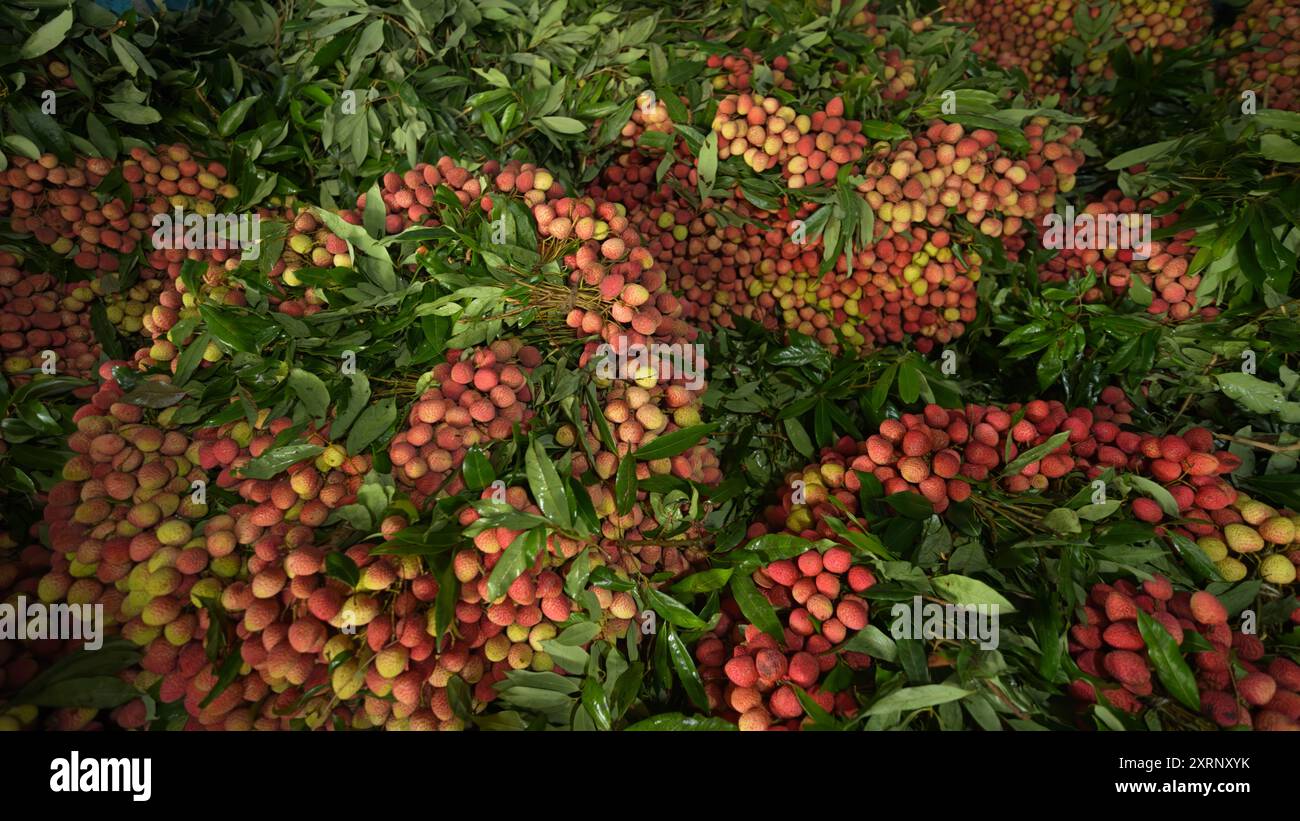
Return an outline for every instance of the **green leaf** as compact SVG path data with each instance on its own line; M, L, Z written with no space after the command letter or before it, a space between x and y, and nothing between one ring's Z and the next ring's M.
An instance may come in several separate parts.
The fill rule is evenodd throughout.
M458 580L454 573L454 564L448 560L445 567L437 573L438 593L434 607L436 639L440 640L452 626L455 620L455 608L458 601L460 585Z
M386 291L396 291L398 282L391 257L385 247L368 234L364 226L350 223L329 209L313 206L312 212L330 231L346 241L354 248L359 250L370 260L361 267L371 282ZM356 133L365 134L367 129L359 128Z
M353 422L367 406L371 393L368 378L362 373L358 372L351 375L351 384L347 402L342 411L337 411L334 419L331 424L331 433L335 438L342 436Z
M839 729L839 725L833 716L822 707L799 685L793 685L794 691L799 702L805 713L811 720L810 729L827 730Z
M595 142L598 147L607 145L615 141L620 135L622 129L630 119L636 104L636 99L628 99L612 114L603 120Z
M910 357L898 363L899 367L897 379L899 395L904 402L911 404L919 398L921 391L923 378L915 362Z
M375 404L369 406L362 412L348 434L346 448L349 454L355 455L360 453L393 425L397 417L396 401L394 397L388 397Z
M186 383L199 366L207 346L211 340L211 334L204 333L190 343L178 359L177 370L172 383L179 387Z
M365 208L363 214L363 224L366 231L372 236L379 237L385 235L386 219L386 208L378 181L376 181L367 192Z
M910 711L958 700L974 692L950 685L920 685L922 686L907 687L893 692L873 703L864 713L869 716L885 713Z
M627 727L626 731L737 731L738 727L732 723L720 718L701 716L687 716L680 713L664 713L649 717Z
M559 644L567 646L582 646L587 644L600 634L602 626L593 622L580 622L563 630L555 640Z
M567 595L575 599L579 597L585 588L591 571L590 550L585 548L572 562L565 579L564 590Z
M533 440L525 452L525 471L533 497L544 514L562 527L569 528L573 525L572 515L565 492L565 487L558 474L553 463L538 440Z
M18 134L11 134L3 136L3 142L15 151L28 158L34 160L38 159L42 153L40 147L28 138Z
M645 599L652 609L670 623L684 629L693 630L703 629L707 626L705 621L701 619L684 604L672 597L653 588L647 587L645 591Z
M672 457L679 454L698 444L700 439L720 428L719 423L707 423L687 427L659 437L634 451L635 460L646 461Z
M651 70L651 75L653 82L657 85L664 85L668 71L668 60L662 47L659 43L651 42L648 46L648 53Z
M756 537L748 543L740 551L744 553L750 553L760 556L766 564L784 558L791 558L814 548L814 544L806 539L794 535L782 533L773 533Z
M125 403L153 409L162 409L173 406L183 401L189 395L186 389L173 384L156 381L147 381L139 384L120 400ZM19 408L21 413L26 408Z
M1258 596L1263 583L1261 579L1248 579L1236 584L1228 589L1220 591L1214 591L1231 616L1235 616L1253 603Z
M1134 474L1127 474L1123 477L1138 489L1152 497L1157 503L1165 514L1172 517L1176 517L1180 515L1178 504L1168 490L1158 483L1148 478Z
M236 471L240 478L269 479L278 475L290 466L304 460L313 458L320 454L324 448L318 445L298 443L267 450Z
M620 515L625 515L631 511L636 499L637 484L635 459L624 456L619 463L615 485L616 512Z
M213 306L204 304L200 306L200 313L208 329L215 338L237 351L248 353L256 353L258 348L252 337L241 327L233 316Z
M1196 576L1204 580L1212 582L1218 582L1223 580L1218 568L1198 544L1185 536L1175 533L1169 533L1174 549Z
M38 675L21 688L11 699L16 703L27 703L27 698L55 683L75 679L83 680L91 677L113 675L139 662L142 649L123 638L108 639L96 651L82 647L50 664Z
M593 676L587 676L583 683L581 690L582 702L584 708L599 730L606 731L611 730L611 718L609 704L604 690L600 682Z
M327 413L329 402L329 392L324 383L317 375L297 367L291 370L287 380L288 387L293 390L310 415L319 421L323 421Z
M947 600L960 605L993 605L998 607L1000 613L1015 613L1015 607L1003 596L984 582L963 575L949 574L934 577L930 582Z
M878 410L884 406L898 371L898 363L889 366L873 386L870 395L870 403L872 407Z
M568 715L574 706L571 697L554 691L528 687L513 687L502 692L502 699L515 706L528 710ZM495 714L499 716L505 714Z
M1263 134L1260 139L1260 146L1262 157L1276 162L1295 163L1300 162L1300 145L1289 139L1273 134Z
M349 74L356 75L360 73L361 64L364 59L378 51L384 44L384 21L383 17L377 17L368 24L357 39L349 61Z
M536 526L544 525L547 521L544 517L517 511L507 503L490 500L485 500L474 503L474 508L480 513L480 519L471 526L476 532L483 527L503 527L520 530L530 529Z
M802 424L795 417L787 417L782 421L792 446L802 455L807 458L812 458L815 452L812 442Z
M868 120L862 122L862 131L869 139L895 141L905 139L909 136L909 132L898 124L873 120Z
M538 527L521 533L511 542L493 568L488 580L488 600L494 601L505 595L514 581L529 568L545 548L547 533L545 528Z
M1140 608L1137 612L1139 630L1148 650L1148 655L1154 666L1159 679L1166 690L1191 710L1199 713L1201 706L1196 679L1180 652L1178 645L1166 629Z
M1130 279L1129 297L1138 305L1142 307L1147 307L1151 305L1154 300L1154 295L1151 289L1142 276L1135 274Z
M115 118L123 122L138 125L147 125L159 122L161 118L160 113L152 107L136 103L120 102L108 102L103 104L104 109Z
M74 17L71 9L66 9L48 22L42 25L27 38L19 50L20 59L29 60L42 55L54 48L62 42L71 28Z
M52 707L75 707L104 709L116 707L142 695L135 686L115 676L102 675L76 678L55 682L22 699L23 703Z
M1288 131L1295 133L1300 133L1300 113L1275 109L1261 109L1251 118L1262 128L1269 128Z
M1049 512L1042 520L1043 525L1056 533L1067 534L1081 533L1080 515L1075 511L1068 508L1056 508Z
M491 484L495 477L495 472L484 450L478 446L472 446L466 453L462 468L467 488L473 491L479 491Z
M897 645L891 637L875 626L869 624L846 642L840 649L844 652L855 652L864 653L887 662L894 662L898 655Z
M1088 521L1099 521L1112 514L1119 509L1121 503L1117 500L1109 500L1099 504L1088 504L1081 507L1075 512L1079 518Z
M35 400L28 400L17 406L16 410L20 418L35 431L49 435L58 435L62 433L62 428L45 404ZM159 383L145 382L121 400L133 404L151 405L139 401L135 401L132 395L151 385Z
M216 699L236 678L242 666L243 661L237 647L232 647L228 655L218 670L217 682L200 703L200 708L205 707Z
M360 570L354 561L345 553L333 552L326 555L324 564L325 568L325 573L328 577L339 580L350 588L355 588L360 578Z
M1036 614L1033 620L1034 631L1040 650L1037 666L1039 673L1049 680L1054 679L1060 667L1064 646L1061 635L1063 628L1061 612L1053 603L1049 603Z
M1151 161L1170 153L1179 140L1175 138L1134 149L1123 153L1106 163L1105 168L1112 171L1126 169L1131 166Z
M541 123L549 129L559 134L572 135L583 134L586 130L586 126L580 121L569 117L561 116L544 116L539 118Z
M1070 435L1068 431L1063 431L1052 436L1045 442L1022 453L1008 464L1003 471L1002 476L1011 476L1018 473L1029 464L1040 459L1056 450L1067 440Z
M616 719L621 718L635 701L645 680L646 673L644 661L635 661L617 676L609 693L610 708L612 717ZM606 671L609 676L613 671L607 661Z
M698 572L685 577L675 583L672 588L676 592L692 594L710 592L724 587L734 572L733 568L713 568L708 570Z
M1255 376L1239 372L1232 372L1224 374L1216 374L1215 378L1222 392L1239 405L1250 412L1268 415L1279 415L1282 422L1293 423L1300 423L1300 402L1287 401L1286 396L1280 385L1264 381Z
M746 618L754 625L780 643L784 641L784 633L779 619L772 605L757 588L749 574L741 572L733 575L730 580L730 588L737 604Z
M659 634L666 640L669 655L680 680L688 696L695 705L702 710L708 710L708 700L696 666L689 651L673 627L669 626Z
M718 159L717 132L711 130L701 148L697 163L698 186L701 197L707 197L711 195L716 178Z
M927 519L934 514L934 505L916 491L904 490L890 495L882 500L901 515L908 518L918 520Z
M925 643L920 638L905 638L896 640L896 646L898 653L898 660L904 671L909 681L920 683L928 683L930 679L930 669L928 665L928 657Z
M134 78L142 68L149 77L156 77L156 73L140 50L127 40L114 34L109 37L114 52L123 68Z

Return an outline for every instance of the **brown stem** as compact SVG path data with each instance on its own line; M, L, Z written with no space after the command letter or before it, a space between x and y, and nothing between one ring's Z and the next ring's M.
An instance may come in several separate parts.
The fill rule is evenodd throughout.
M104 40L112 35L126 26L125 20L118 20L111 28L100 33L99 39Z
M1188 408L1195 394L1190 392L1179 409L1173 420L1175 422L1182 417ZM1207 376L1214 367L1218 359L1218 355L1214 354L1204 370L1202 372L1202 377Z
M637 547L650 546L673 547L701 547L708 546L709 542L702 538L692 538L690 539L671 539L667 540L645 539L602 539L601 543L609 543L619 547ZM599 548L599 543L591 545Z
M1023 720L1029 720L1030 717L1009 700L1001 690L991 682L986 680L985 684L999 700L1015 713L1017 717Z
M220 119L220 113L210 102L200 88L195 88L195 93L199 99L214 117Z
M1250 438L1224 434L1215 434L1216 438L1222 439L1227 441L1245 445L1275 453L1279 453L1300 452L1300 441L1286 445L1282 445L1265 442Z

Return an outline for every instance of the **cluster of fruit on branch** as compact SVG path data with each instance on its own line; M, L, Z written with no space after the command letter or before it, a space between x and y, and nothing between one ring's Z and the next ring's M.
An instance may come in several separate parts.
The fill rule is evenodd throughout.
M490 112L480 104L513 94L496 75L463 106L474 141L378 162L316 202L286 176L260 194L262 137L194 145L134 139L119 152L28 150L0 170L1 480L16 512L0 529L0 590L5 602L93 609L107 631L95 700L50 696L51 671L93 652L66 635L0 641L0 728L375 729L706 727L721 729L881 728L931 719L992 729L1033 716L1060 726L1300 729L1299 497L1279 476L1294 467L1296 360L1278 323L1294 322L1293 285L1275 272L1295 262L1300 230L1283 221L1290 152L1300 16L1258 0L1216 36L1207 3L1033 4L966 2L905 22L855 6L824 60L804 45L682 47L697 72L675 83L660 44L615 70L624 100L544 116L507 139L518 110ZM1095 130L1117 81L1115 49L1160 61L1202 46L1219 48L1219 94L1256 90L1269 116L1222 130L1247 140L1259 205L1200 200L1171 178L1169 144L1100 160ZM986 353L1051 331L1051 349L1087 337L1066 359L1097 359L1116 338L1154 363L1145 377L1093 362L1085 378L1016 385ZM1056 660L1017 668L966 635L918 638L893 632L891 610L921 601L997 612L987 641ZM1278 386L1222 380L1248 416L1189 394L1171 407L1158 401L1188 362L1206 379L1269 332L1284 340L1260 358ZM1028 84L996 95L963 70L957 111L930 87L947 41L968 27L974 64ZM1089 219L1154 229L1143 248L1059 246L1046 238L1065 203ZM22 486L4 473L46 448ZM196 231L156 229L180 213L198 216ZM68 66L49 61L43 72L67 89ZM1203 327L1216 349L1182 350ZM237 131L248 106L215 130Z

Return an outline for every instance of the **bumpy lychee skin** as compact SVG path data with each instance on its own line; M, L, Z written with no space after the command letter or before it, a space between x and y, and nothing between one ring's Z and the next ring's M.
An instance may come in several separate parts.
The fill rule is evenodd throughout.
M1118 649L1136 651L1144 649L1145 643L1135 623L1131 622L1122 622L1109 625L1103 633L1103 639L1108 646Z
M1224 536L1229 548L1238 553L1254 553L1264 548L1265 541L1255 529L1245 524L1233 523L1227 525L1224 529Z
M828 272L819 270L819 237L803 237L803 223L815 209L811 203L763 212L735 191L719 195L720 206L749 220L756 230L726 224L678 193L692 185L698 170L686 161L671 166L665 179L650 151L633 151L620 157L589 190L625 204L629 218L648 238L648 250L667 266L669 285L682 296L675 304L694 320L729 327L740 317L813 336L828 347L868 348L913 337L924 353L961 335L977 314L981 258L968 246L968 237L955 238L948 226L949 211L967 215L982 233L1012 240L1071 177L1083 154L1068 148L1082 133L1075 125L1045 144L1061 151L1050 164L1042 156L1014 161L1002 154L996 133L979 128L966 138L960 124L938 122L892 149L880 146L875 153L860 121L832 114L844 101L834 97L822 111L802 115L776 98L746 92L721 98L711 129L718 138L720 159L731 155L760 172L777 165L789 189L817 185L835 179L840 169L865 172L857 191L879 215L875 235L853 259L845 257ZM1026 136L1043 143L1048 121L1035 117L1025 128ZM971 180L998 182L996 197ZM685 161L690 154L682 145L677 153ZM866 268L875 275L855 275ZM956 157L958 143L966 154Z
M1207 625L1226 624L1228 617L1227 609L1217 597L1207 591L1198 591L1192 594L1189 604L1193 618L1201 624Z
M1262 706L1268 704L1273 698L1277 690L1277 683L1272 677L1264 673L1252 672L1237 682L1237 689L1241 696L1249 703L1255 706Z
M1206 37L1214 20L1210 3L1180 0L1160 5L1129 2L1114 4L1114 19L1102 34L1089 39L1086 31L1075 27L1079 14L1088 14L1088 6L1067 0L1049 5L1030 3L1025 0L960 0L944 7L944 19L971 24L978 36L974 51L1004 67L1023 70L1036 97L1052 94L1067 95L1067 104L1087 114L1103 115L1103 95L1117 75L1105 51L1118 39L1120 45L1158 64L1165 59L1165 50L1189 48ZM1072 70L1058 73L1057 65L1064 65Z
M1106 654L1104 664L1106 671L1118 681L1126 685L1142 685L1150 682L1150 671L1143 657L1134 652L1126 650L1116 650Z
M1277 545L1288 545L1294 541L1296 534L1295 524L1288 518L1284 516L1276 516L1268 519L1259 524L1257 531L1266 543Z
M1173 595L1173 587L1170 581L1166 578L1160 575L1156 575L1143 583L1143 590L1155 599L1161 601L1168 601Z
M752 656L739 656L730 660L725 664L725 669L728 679L738 687L753 687L759 678Z
M1236 14L1232 27L1220 31L1215 50L1221 55L1216 66L1217 74L1223 82L1219 92L1239 100L1241 95L1248 90L1256 95L1259 106L1294 112L1300 99L1300 19L1294 4L1283 0L1253 0Z
M1113 621L1119 621L1136 619L1137 609L1132 599L1120 591L1113 591L1106 598L1104 604L1107 618Z
M1260 563L1259 569L1260 577L1271 584L1288 585L1296 581L1297 575L1296 565L1284 554L1274 554L1265 557Z
M1155 523L1159 522L1163 519L1164 514L1158 503L1151 499L1145 498L1138 498L1133 501L1133 512L1135 517L1142 522Z
M390 440L389 454L397 481L408 489L417 508L436 498L461 492L465 482L459 471L471 448L489 451L494 443L509 439L517 428L526 431L533 413L530 403L532 395L526 376L540 359L540 352L518 340L498 340L491 345L466 351L448 350L445 361L433 367L430 376L435 384L423 392L408 414L406 425Z
M1279 656L1272 661L1268 668L1268 673L1278 684L1289 690L1300 693L1300 665L1288 659Z

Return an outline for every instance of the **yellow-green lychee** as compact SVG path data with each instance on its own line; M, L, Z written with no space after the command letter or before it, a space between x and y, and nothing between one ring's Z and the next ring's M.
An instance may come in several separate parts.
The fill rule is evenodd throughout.
M1264 558L1259 567L1261 577L1266 581L1273 584L1285 585L1293 583L1297 577L1297 567L1283 554L1274 554Z
M1244 524L1233 523L1224 528L1225 538L1230 549L1238 553L1253 553L1263 548L1264 540L1256 530Z
M1253 499L1249 499L1239 507L1239 511L1243 519L1247 524L1254 525L1260 524L1264 521L1277 515L1277 511L1268 505Z
M1296 527L1290 518L1282 516L1274 516L1260 523L1257 529L1259 534L1265 541L1275 545L1288 545L1293 541L1296 534Z
M1197 544L1212 562L1217 562L1222 560L1227 557L1228 553L1227 545L1220 539L1206 536L1197 540Z
M1229 557L1220 560L1214 564L1225 581L1232 582L1241 581L1247 574L1247 569L1244 563L1234 558Z

